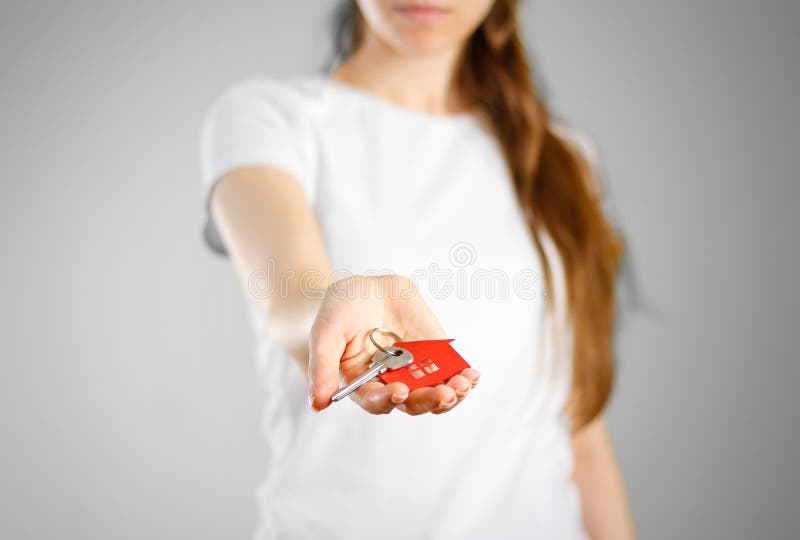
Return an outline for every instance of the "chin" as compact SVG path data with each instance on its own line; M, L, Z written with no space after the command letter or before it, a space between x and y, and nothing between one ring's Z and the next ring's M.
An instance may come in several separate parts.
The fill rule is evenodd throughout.
M450 50L458 46L459 40L440 31L436 31L429 29L409 29L400 32L395 41L395 47L405 54L414 55L424 55L435 54Z

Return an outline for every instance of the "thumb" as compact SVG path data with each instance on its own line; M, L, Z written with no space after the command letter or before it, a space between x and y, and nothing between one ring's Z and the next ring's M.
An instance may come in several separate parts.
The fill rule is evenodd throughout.
M316 411L320 411L328 406L334 393L339 389L339 365L346 346L346 340L343 334L332 324L323 320L317 320L312 328L309 344L309 354L308 377L310 385L309 394L309 405Z

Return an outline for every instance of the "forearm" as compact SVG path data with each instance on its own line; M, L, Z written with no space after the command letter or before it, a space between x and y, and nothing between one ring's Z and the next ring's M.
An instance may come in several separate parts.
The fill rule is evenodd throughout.
M212 211L242 284L251 300L263 308L271 335L298 363L305 373L308 360L308 336L314 319L330 279L330 269L318 225L298 182L285 172L268 167L251 167L234 170L220 179L212 196Z
M575 461L574 478L580 492L585 526L593 540L631 540L635 538L634 527L621 474L614 457L610 439L602 418L598 418L578 432L573 439L573 448Z

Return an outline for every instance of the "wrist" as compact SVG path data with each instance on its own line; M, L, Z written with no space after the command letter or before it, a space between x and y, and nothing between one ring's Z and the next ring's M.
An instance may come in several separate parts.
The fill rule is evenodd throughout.
M395 302L415 298L419 293L417 287L408 277L396 274L387 274L383 275L357 275L332 281L325 294L337 299L346 300L369 299L386 301L390 300Z

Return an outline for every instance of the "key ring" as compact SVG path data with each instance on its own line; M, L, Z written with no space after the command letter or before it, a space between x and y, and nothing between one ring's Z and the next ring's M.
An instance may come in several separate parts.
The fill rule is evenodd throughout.
M402 337L390 330L383 328L377 327L379 328L373 328L369 333L369 338L372 343L375 347L386 355L397 356L402 353L395 351L389 351L379 344L377 340L374 337L374 333L378 332L391 337L395 339L396 342L400 342L403 341Z

